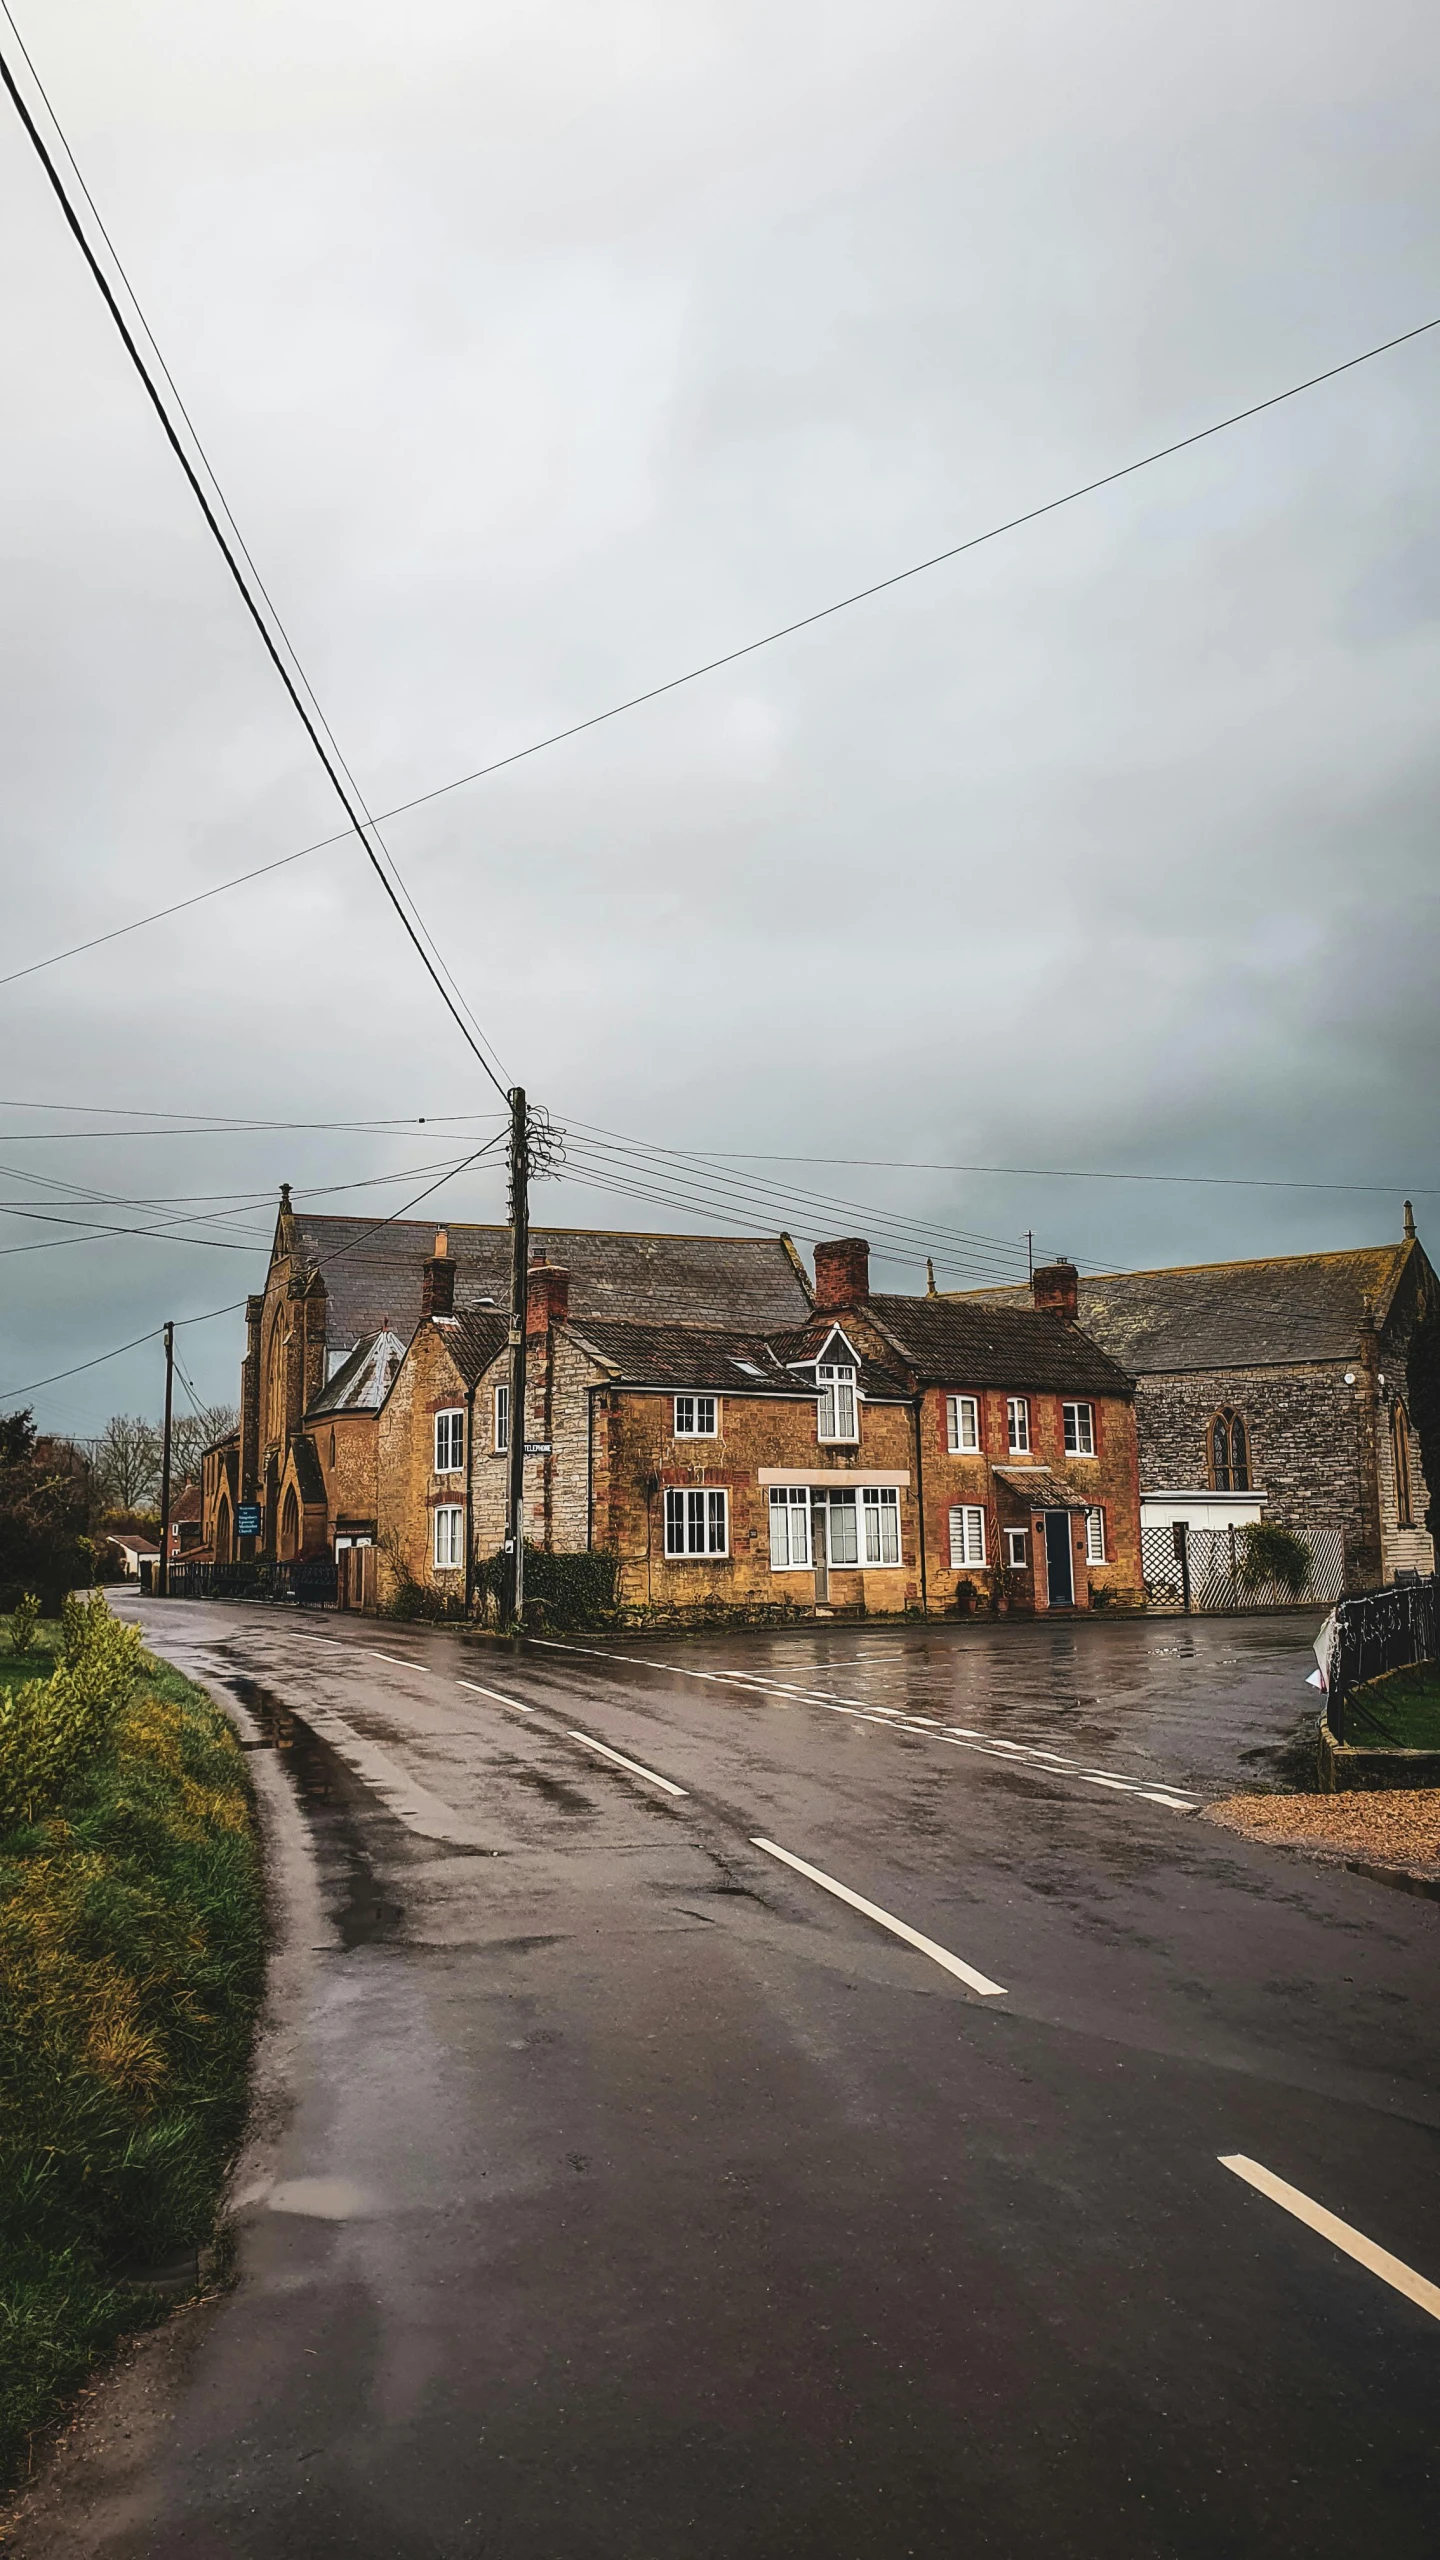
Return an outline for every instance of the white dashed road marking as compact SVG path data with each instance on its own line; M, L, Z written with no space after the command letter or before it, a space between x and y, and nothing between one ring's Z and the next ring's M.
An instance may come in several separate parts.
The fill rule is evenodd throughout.
M594 1737L579 1731L570 1730L568 1737L620 1766L632 1774L658 1787L670 1796L678 1798L686 1796L687 1791L668 1779L632 1760Z
M456 1685L523 1713L534 1715L539 1711L532 1706L476 1683L457 1678Z
M753 1837L751 1843L843 1901L887 1931L907 1943L983 1997L1008 1997L1005 1989L945 1949L823 1871L765 1837Z
M531 1642L549 1648L775 1696L776 1704L805 1703L860 1720L886 1724L896 1731L915 1731L959 1748L1048 1775L1137 1797L1181 1814L1198 1811L1198 1800L1187 1791L1127 1774L1103 1771L1059 1753L915 1715L745 1673L700 1671L690 1666L622 1655L605 1649L568 1644L553 1639L533 1638Z
M1267 2169L1243 2155L1218 2155L1221 2164L1435 2318L1440 2321L1440 2286L1423 2277L1367 2237Z

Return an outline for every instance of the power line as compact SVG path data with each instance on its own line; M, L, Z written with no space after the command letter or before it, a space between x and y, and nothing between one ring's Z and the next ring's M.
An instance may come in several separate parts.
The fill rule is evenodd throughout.
M1440 327L1439 315L1335 365L964 540L635 695L383 811L372 824L378 826L493 775L701 679L895 587L1132 476L1380 357ZM0 985L13 983L347 840L344 832L315 842L1 977Z
M366 813L363 819L350 794L354 787L332 736L329 750L320 731L329 729L277 614L274 619L316 713L313 719L280 649L173 422L156 381L121 310L119 302L89 240L57 166L16 83L7 61L0 53L0 75L44 169L67 222L146 391L165 434L267 652L371 866L415 950L458 1029L494 1088L503 1096L507 1090L485 1054L484 1036L459 991L446 985L450 972L438 955L425 948L430 938L416 908L413 917L405 909L415 907L407 890L404 901L390 876L367 835L367 822L379 841L377 823ZM79 169L47 97L45 103L72 168ZM121 267L120 272L146 335L155 343ZM221 507L233 526L234 518L206 461ZM381 841L391 871L396 868ZM7 5L5 14L14 25Z
M373 1235L402 1218L451 1179L490 1152L502 1139L494 1136L394 1212L318 1261L316 1267L322 1269L347 1255ZM26 1384L0 1389L0 1402L31 1393L119 1357L161 1335L164 1327L154 1327L139 1337L60 1372ZM199 1325L239 1311L248 1303L245 1297L195 1316L176 1320L177 1329Z

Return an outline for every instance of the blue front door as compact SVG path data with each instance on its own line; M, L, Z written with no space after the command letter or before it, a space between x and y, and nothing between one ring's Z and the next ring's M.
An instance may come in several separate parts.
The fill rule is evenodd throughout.
M1044 1514L1048 1601L1051 1608L1074 1606L1074 1593L1070 1517L1066 1511L1049 1511Z

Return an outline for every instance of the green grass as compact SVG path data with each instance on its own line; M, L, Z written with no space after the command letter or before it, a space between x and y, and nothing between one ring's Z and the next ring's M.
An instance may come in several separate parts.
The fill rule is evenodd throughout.
M48 1677L59 1657L61 1646L61 1628L58 1620L38 1621L31 1649L22 1656L10 1650L10 1621L7 1614L0 1612L0 1688L15 1687L28 1680Z
M1406 1748L1440 1751L1440 1663L1431 1661L1399 1668L1352 1691L1344 1705L1344 1742L1359 1748Z
M147 1661L143 1680L98 1747L45 1816L0 1835L0 2479L22 2464L27 2441L123 2332L161 2316L162 2300L126 2289L126 2269L156 2265L208 2240L222 2181L240 2133L263 1964L263 1888L248 1772L230 1726L205 1694L165 1666ZM0 1658L0 1685L48 1675L60 1630L45 1628L44 1657Z

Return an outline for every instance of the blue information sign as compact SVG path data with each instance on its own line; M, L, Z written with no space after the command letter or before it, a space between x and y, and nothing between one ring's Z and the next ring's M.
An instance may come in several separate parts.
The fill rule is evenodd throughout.
M239 1502L236 1507L236 1534L241 1537L254 1537L261 1534L262 1522L262 1506L256 1502Z

